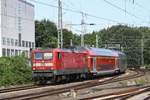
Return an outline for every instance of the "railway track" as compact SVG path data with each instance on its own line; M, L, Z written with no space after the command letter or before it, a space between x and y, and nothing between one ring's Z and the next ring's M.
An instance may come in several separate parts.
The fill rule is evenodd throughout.
M92 81L81 84L76 85L67 87L59 88L55 89L51 89L43 92L39 92L27 94L21 95L10 97L6 97L2 99L0 99L0 100L4 100L4 99L8 100L9 99L13 100L14 98L14 100L17 99L27 100L31 99L35 99L40 97L44 97L52 95L60 94L61 93L70 92L71 89L74 89L75 91L83 89L92 87L96 86L110 83L120 81L131 79L143 76L144 74L145 73L141 71L137 71L136 74L129 75L122 77L115 76L108 79L102 81L96 80L92 80Z
M13 92L24 90L31 89L45 87L49 85L43 85L45 86L41 85L42 86L34 85L33 84L31 85L19 86L10 88L0 89L0 93L4 93ZM87 83L85 84L89 83L90 82L85 82ZM84 84L86 83L83 84L81 85L85 85Z
M44 86L31 85L25 85L27 86L22 86L10 88L0 89L0 93L14 92L17 91L25 90L30 89L43 87Z
M37 98L40 97L44 97L45 96L57 94L70 91L70 89L74 88L78 89L77 88L79 89L86 88L84 87L88 85L86 84L92 84L96 82L97 82L97 80L93 80L91 83L91 81L76 85L67 87L60 88L56 89L52 89L45 91L41 93L42 92L38 92L30 94L21 95L12 97L8 97L0 99L1 100L7 100L9 99L14 100L12 99L16 100L14 99L20 99L24 100ZM102 82L107 81L113 79L114 77L110 78L105 78L107 79Z
M132 98L132 97L146 92L150 91L150 86L144 86L142 87L136 87L125 90L119 91L120 92L115 92L107 94L95 96L93 97L89 97L81 99L79 100L97 100L95 99L100 100L126 100ZM149 100L150 98L150 96L149 96L144 99L145 100Z

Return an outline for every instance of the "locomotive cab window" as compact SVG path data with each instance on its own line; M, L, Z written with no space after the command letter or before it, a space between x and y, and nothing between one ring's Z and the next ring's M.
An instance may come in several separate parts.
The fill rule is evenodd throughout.
M38 53L40 52L36 53L35 54L34 58L37 60L42 60L42 53Z
M59 51L57 57L58 55L58 59L60 59L60 53Z
M53 54L51 53L44 53L44 59L47 60L52 59L53 58Z

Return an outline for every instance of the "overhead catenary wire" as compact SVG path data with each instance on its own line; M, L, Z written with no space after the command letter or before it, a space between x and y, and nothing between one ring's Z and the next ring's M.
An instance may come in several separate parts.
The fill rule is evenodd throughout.
M148 12L149 19L150 21L150 9L147 8L138 3L134 1L134 5L135 5L141 8L145 11ZM149 23L150 23L150 22L149 21Z
M140 4L134 1L134 4L148 12L150 12L150 9L146 8Z
M103 0L103 1L112 6L116 8L121 11L122 11L131 16L142 21L144 23L150 23L143 20L143 19L133 14L125 9L122 8L112 3L107 0Z
M81 12L82 12L86 15L90 17L91 17L103 20L108 21L114 22L118 24L123 24L127 25L128 23L123 22L119 22L119 21L107 18L101 17L91 14L90 14L86 12L81 11L67 8L62 8L63 10L75 13L81 14ZM35 2L35 3L47 6L57 8L59 7L51 4L49 4L35 0L28 0L34 2Z
M97 16L84 12L82 13L85 13L87 16L92 17L99 19L103 19L102 20L114 22L118 24L123 24L127 25L129 23L120 22L116 20L105 18ZM125 12L138 19L142 19L132 14L124 9L121 8L117 6L106 0L103 1L105 1L118 9L119 9ZM54 5L53 5L42 2L35 0L29 0L39 4L52 7L57 8L59 7ZM77 10L76 10L65 8L62 9L64 10L76 13L81 14L81 11ZM0 13L0 15L2 15L8 17L14 18L18 18L19 16L8 15L7 13L7 15ZM22 20L35 21L32 19L21 17ZM134 5L135 4L140 7L144 9L144 7L139 4L138 3L134 1ZM147 11L150 11L148 8ZM148 23L150 22L145 22Z

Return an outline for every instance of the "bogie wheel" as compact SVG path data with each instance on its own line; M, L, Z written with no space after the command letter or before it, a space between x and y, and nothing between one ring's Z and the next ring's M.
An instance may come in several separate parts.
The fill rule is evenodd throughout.
M46 85L47 83L47 81L45 80L41 80L40 82L39 80L39 85Z

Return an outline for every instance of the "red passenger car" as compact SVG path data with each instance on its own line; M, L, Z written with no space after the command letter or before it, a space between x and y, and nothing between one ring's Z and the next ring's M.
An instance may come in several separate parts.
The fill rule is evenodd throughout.
M89 48L91 49L87 50L88 58L88 68L90 69L91 73L98 75L97 74L103 75L101 74L109 74L114 73L119 71L119 67L117 66L119 66L118 59L119 59L118 52L112 50L100 48Z

